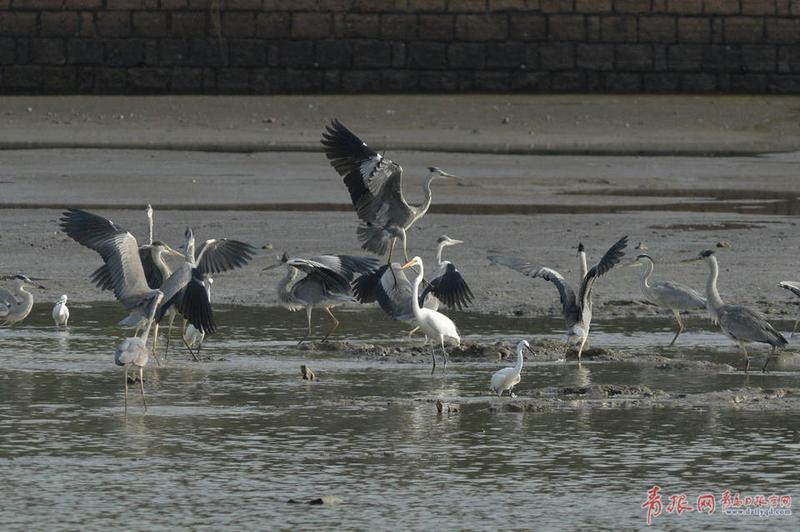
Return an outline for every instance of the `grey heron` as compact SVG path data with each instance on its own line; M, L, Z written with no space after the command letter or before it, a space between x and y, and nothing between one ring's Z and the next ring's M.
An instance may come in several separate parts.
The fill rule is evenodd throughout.
M719 266L714 250L704 250L696 257L684 260L687 263L706 262L709 268L709 274L706 285L706 299L708 312L724 333L738 344L745 359L745 373L749 370L750 362L745 344L752 342L769 344L772 348L772 352L767 358L762 368L765 372L771 356L776 354L776 349L783 347L788 343L781 333L772 327L761 313L745 306L725 304L722 300L717 287L717 282L719 274Z
M444 247L463 243L463 241L450 238L446 235L442 235L437 240L437 250L436 257L437 265L433 280L424 288L420 298L420 304L433 310L438 310L440 300L451 309L463 310L468 307L474 297L469 287L461 274L451 261L442 260L442 254Z
M0 287L0 326L9 326L22 321L30 314L34 302L33 295L24 288L31 286L45 290L45 287L35 282L25 275L20 274L5 278L13 281L11 291Z
M490 389L500 397L504 391L508 391L510 396L515 397L511 390L515 386L521 381L521 371L523 366L524 352L526 350L533 356L535 355L527 341L524 340L519 342L516 348L516 354L517 358L515 366L501 369L494 373L491 379L490 385Z
M192 324L188 324L188 326L184 320L184 327L182 333L182 337L184 344L191 354L195 361L199 361L200 350L206 334L196 328ZM206 277L205 282L206 290L209 303L211 303L211 287L214 281L212 277Z
M216 252L201 254L199 259L195 257L193 232L187 228L185 247L187 251L183 264L172 273L159 289L149 288L137 241L133 235L106 218L78 209L67 209L61 219L61 230L82 245L97 252L107 265L107 277L110 281L112 290L117 299L130 314L118 323L122 326L139 328L149 323L150 307L157 294L161 294L155 318L158 322L171 305L177 305L178 311L199 329L205 332L213 332L215 328L212 311L207 299L203 280L210 268L204 261L214 263L219 260L227 264L235 259L227 257L218 257ZM245 260L237 255L236 261Z
M671 310L678 325L678 329L669 346L673 346L684 329L684 325L680 315L681 310L706 309L706 300L695 290L682 284L670 281L650 281L654 270L654 261L648 254L639 254L629 266L635 267L644 266L640 279L641 291L647 300L657 306Z
M800 283L791 281L783 281L778 284L778 286L787 290L800 297ZM797 329L800 319L796 319L794 324L792 332L791 337L793 337Z
M559 293L568 336L567 343L578 348L577 358L580 363L582 351L588 338L592 317L592 290L596 279L607 272L619 263L624 254L623 250L627 245L627 236L624 236L609 248L597 264L590 269L582 280L578 297L562 275L553 269L535 266L526 261L512 257L495 255L488 257L491 261L513 269L527 276L534 278L539 277L554 284Z
M424 266L421 258L416 256L400 268L404 270L416 266L420 267L412 286L411 309L416 323L427 337L433 340L432 351L432 374L436 366L435 352L436 342L440 345L444 359L444 368L447 369L448 357L445 347L445 342L459 346L461 339L458 331L452 320L440 312L421 307L419 303L420 297L419 288L424 276Z
M358 302L353 296L350 285L356 275L372 273L378 266L379 261L372 257L367 257L344 255L321 255L308 258L290 258L285 252L277 263L263 269L268 270L284 265L288 268L286 274L277 286L278 299L282 306L291 311L305 309L307 320L307 336L298 343L312 336L311 321L313 308L323 308L334 323L322 340L324 343L340 323L331 311L335 306L348 302ZM301 271L306 274L302 279L297 279Z
M333 120L323 133L322 145L327 158L336 171L342 176L350 194L352 203L361 222L356 233L362 244L362 248L381 256L388 254L387 264L391 264L391 256L398 237L402 240L405 260L408 260L406 231L428 211L432 201L431 183L438 178L458 179L436 167L428 167L429 174L423 184L424 202L418 206L412 206L405 199L402 188L402 167L375 151L337 120Z
M154 318L156 310L164 295L157 289L148 305L148 313L142 337L133 336L125 339L119 344L115 350L114 355L115 364L124 368L125 411L127 412L128 380L128 369L131 365L139 368L139 380L141 393L145 412L147 411L147 405L144 392L143 370L149 360L150 353L147 347L147 341Z
M52 311L52 316L56 327L67 327L70 314L67 304L68 296L63 294L53 308Z

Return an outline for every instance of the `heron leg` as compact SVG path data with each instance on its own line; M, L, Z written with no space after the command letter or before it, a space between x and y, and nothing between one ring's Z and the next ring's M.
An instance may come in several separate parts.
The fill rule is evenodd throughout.
M392 260L393 250L395 246L396 242L396 237L391 240L392 241L389 252L388 257L387 263L392 274L395 285L397 284L397 280L395 271L392 267Z
M159 328L159 324L156 322L154 330L152 350L152 356L156 362L157 366L161 366L160 361L157 356L157 341Z
M800 319L797 319L794 324L794 325L790 338L793 338L798 327L798 324L800 324Z
M175 313L173 313L170 318L167 336L164 357L165 362L168 354L170 344L172 327L173 327L173 323L175 319Z
M579 347L577 357L580 365L582 352L583 350L585 345L588 338L588 334L587 336L583 338Z
M143 382L143 367L140 367L139 372L140 387L145 413L147 410L147 404L145 398Z
M198 358L199 350L198 348L198 354L196 354L186 341L185 337L183 337L183 340L184 344L191 354L195 361L199 361L199 356Z
M125 391L124 397L125 411L127 414L127 408L128 386L128 371L127 365L123 367L124 371L124 393Z
M415 332L419 330L419 326L415 327L410 331L409 330L408 337L411 338L414 334Z
M742 352L745 358L745 373L749 372L750 362L749 356L748 354L745 346L743 342L739 342L739 345Z
M431 375L433 375L436 367L435 350L435 345L432 345L431 351L432 359L432 368Z
M334 323L332 327L325 336L321 342L325 342L328 338L334 331L339 326L339 322L335 316L333 314L331 310L331 307L325 307L326 312L329 314L332 319Z
M446 369L448 364L448 355L445 349L443 336L440 339L440 343L444 358L444 369Z
M298 342L298 345L302 344L306 340L310 338L312 333L311 323L312 313L313 308L310 305L306 307L307 321L307 335Z
M673 309L673 313L678 325L678 329L675 335L669 345L670 347L674 345L678 337L684 330L684 325L681 318L678 310Z
M762 368L762 372L766 372L767 367L769 362L772 358L772 357L777 356L777 351L775 346L773 346L771 351L768 355L764 364Z

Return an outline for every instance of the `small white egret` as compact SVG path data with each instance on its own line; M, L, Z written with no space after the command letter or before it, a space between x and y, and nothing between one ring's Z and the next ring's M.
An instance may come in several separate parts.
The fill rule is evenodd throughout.
M460 345L460 335L453 321L440 312L425 308L421 308L419 304L419 288L424 276L424 266L421 258L417 256L401 267L404 270L416 265L420 267L413 284L412 310L416 323L427 337L440 344L444 358L444 368L447 368L448 358L445 348L445 342L451 343L457 346ZM433 372L436 366L435 351L435 342L432 347Z
M508 367L501 369L494 373L491 379L491 390L501 397L504 391L508 390L510 397L516 396L511 391L513 387L517 385L521 380L521 371L523 366L524 352L527 349L533 356L534 354L528 342L524 340L519 342L516 349L517 361L515 367Z
M55 323L56 327L65 327L68 325L68 321L70 314L67 305L68 296L65 294L60 297L60 298L53 308L52 312L52 316Z

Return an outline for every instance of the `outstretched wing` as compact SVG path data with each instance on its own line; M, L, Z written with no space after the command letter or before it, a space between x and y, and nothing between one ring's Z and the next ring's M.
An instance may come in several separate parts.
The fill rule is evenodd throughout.
M350 294L350 282L348 278L323 264L312 259L293 258L286 261L287 265L292 266L306 273L307 275L319 278L331 292L336 292L346 294Z
M150 292L139 255L138 245L135 237L106 218L78 209L69 209L64 212L60 222L62 231L82 245L99 253L108 266L108 276L116 298L128 307L133 304L131 298L138 299L144 293Z
M568 328L575 324L579 318L580 310L577 305L575 295L573 290L558 271L548 268L541 268L534 273L533 277L538 277L550 282L557 288L562 306L562 313Z
M224 239L209 239L202 243L197 250L196 257L196 264L201 273L208 274L215 274L242 267L246 265L256 255L257 251L255 247L250 244L236 240Z
M529 277L536 277L536 273L541 268L527 261L513 257L498 255L491 255L486 257L492 262L515 270Z
M360 220L382 226L390 219L403 227L406 219L410 220L415 214L402 196L402 167L374 151L340 122L334 119L326 128L321 142L325 153L331 164L343 178L350 194L352 203Z
M788 281L783 281L779 283L780 287L788 290L800 298L800 283L796 282Z
M450 308L461 310L468 307L474 297L469 287L461 274L457 269L454 264L448 261L443 274L433 279L420 295L420 305L422 306L428 294L432 294Z
M580 304L582 312L591 307L591 292L596 279L610 270L615 265L619 263L624 254L624 249L627 245L628 236L624 236L608 249L599 262L589 270L581 285L580 296Z
M152 259L151 246L145 245L139 247L139 254L147 283L150 288L155 289L160 288L164 281L163 275ZM95 286L102 290L113 290L113 283L108 265L104 264L90 274L90 279Z
M312 257L310 260L321 264L334 271L345 278L350 282L358 275L367 274L375 271L379 266L381 261L375 257L343 255L321 255Z

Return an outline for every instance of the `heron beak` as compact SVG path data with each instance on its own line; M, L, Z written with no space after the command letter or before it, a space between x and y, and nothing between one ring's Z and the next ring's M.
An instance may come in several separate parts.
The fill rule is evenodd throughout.
M417 264L417 263L416 259L412 259L407 263L402 266L401 269L402 270L409 268Z
M532 357L535 357L536 355L532 348L529 346L525 346L526 350L529 352Z
M453 180L457 182L463 182L464 180L463 178L446 172L440 171L440 175L441 177Z
M178 257L186 258L184 254L174 249L167 245L164 247L168 254Z
M464 241L455 239L451 239L450 241L451 245L462 244L464 243Z
M278 262L278 263L273 264L266 267L262 269L262 271L266 271L274 269L284 264L282 262Z
M629 267L637 267L641 265L641 262L640 262L636 260L632 261L628 264L626 265Z
M694 258L685 259L679 262L686 264L696 263L701 262L702 259L698 257L694 257Z

